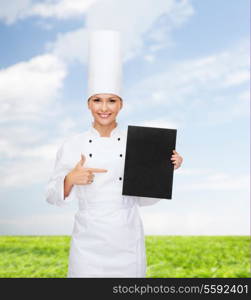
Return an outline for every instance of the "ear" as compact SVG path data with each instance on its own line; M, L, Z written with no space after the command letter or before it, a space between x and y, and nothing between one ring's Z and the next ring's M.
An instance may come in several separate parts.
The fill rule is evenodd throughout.
M120 103L120 111L122 109L123 105L123 100L121 98Z

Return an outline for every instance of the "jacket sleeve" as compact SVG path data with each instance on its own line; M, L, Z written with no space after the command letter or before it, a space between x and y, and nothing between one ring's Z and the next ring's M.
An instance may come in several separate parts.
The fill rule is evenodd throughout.
M152 205L160 201L161 200L160 198L156 198L142 197L137 197L139 207L140 206L147 206Z
M64 162L64 145L62 145L59 149L56 155L56 159L54 169L52 174L47 184L45 192L46 200L50 204L59 206L63 206L70 202L75 198L76 198L76 188L74 185L68 197L64 198L64 179L65 177L71 169L71 167Z

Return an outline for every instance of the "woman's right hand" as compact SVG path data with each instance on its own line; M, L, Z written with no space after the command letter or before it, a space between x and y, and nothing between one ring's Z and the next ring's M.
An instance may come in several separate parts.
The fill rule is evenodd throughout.
M86 160L84 155L82 154L81 153L81 158L79 162L76 165L67 175L65 179L69 185L84 185L92 183L95 175L92 173L103 173L108 171L106 169L90 168L85 168L84 166L85 160Z

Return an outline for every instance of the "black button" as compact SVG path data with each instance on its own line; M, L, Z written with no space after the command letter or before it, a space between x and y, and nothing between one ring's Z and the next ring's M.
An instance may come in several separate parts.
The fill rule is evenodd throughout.
M122 177L119 177L119 180L122 180Z
M122 157L122 154L120 154L120 157Z
M120 141L120 138L118 138L118 141Z
M90 144L92 141L93 140L89 140Z
M92 157L92 154L90 152L89 156Z

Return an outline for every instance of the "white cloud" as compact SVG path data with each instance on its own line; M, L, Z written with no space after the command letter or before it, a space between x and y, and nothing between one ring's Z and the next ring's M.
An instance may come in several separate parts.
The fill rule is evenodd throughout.
M141 126L156 127L161 128L170 128L177 129L180 125L178 123L170 121L169 119L168 121L165 119L149 119L151 120L146 120L140 123L137 122L137 125L138 123L140 127Z
M47 147L37 147L35 151L30 151L33 155L27 159L19 157L13 164L13 161L8 161L0 166L1 182L1 187L9 187L18 188L26 186L31 186L34 184L38 184L43 182L47 182L52 171L55 159L56 148L52 145L48 145ZM50 155L51 159L47 159ZM26 155L28 154L26 150Z
M153 75L143 80L137 84L138 89L144 90L144 94L150 94L154 102L166 104L169 103L183 103L187 102L187 97L203 90L210 91L213 85L215 91L233 85L239 85L244 83L248 83L249 78L248 73L249 62L248 55L248 45L246 42L242 42L239 46L220 53L190 60L178 62L168 66L168 71L164 71ZM167 97L173 97L171 102L166 101Z
M139 111L142 107L142 103L136 99L143 99L148 105L148 109L154 109L151 107L160 107L166 110L168 107L169 115L174 120L178 120L186 122L191 117L191 122L196 122L216 124L226 122L242 116L247 116L249 111L249 106L247 94L247 89L249 81L249 47L248 42L244 39L240 44L222 52L195 59L174 62L170 65L162 65L162 71L142 79L134 85L129 87L127 96L134 104L134 109ZM239 88L234 90L230 88Z
M77 125L77 124L71 117L67 116L61 121L60 125L59 123L59 128L61 135L66 136L72 132L76 132L74 130L76 129Z
M55 101L63 85L63 81L66 75L66 69L64 64L56 57L49 54L39 56L35 57L25 62L21 62L4 69L0 70L0 118L1 122L5 121L30 120L35 120L48 109L48 105Z
M7 188L11 187L15 188L32 186L34 184L44 183L47 182L52 173L55 161L57 150L66 138L72 135L72 132L77 132L76 127L76 123L71 118L67 117L56 125L55 131L57 131L57 137L50 140L49 142L47 136L48 132L46 129L44 132L40 129L35 127L28 127L28 123L19 128L18 125L13 127L1 128L0 133L1 133L0 146L0 155L4 161L0 167L0 175L1 179L0 186L3 188Z
M193 13L193 9L189 2L185 0L181 1L171 0L137 0L139 1L129 0L125 1L121 0L108 0L106 1L99 1L92 6L88 12L87 17L87 27L90 29L113 29L121 31L123 36L123 47L125 59L126 61L140 54L144 46L144 42L148 42L149 47L158 45L159 49L167 45L165 43L170 37L170 31L176 27L184 23Z
M1 135L0 144L0 156L5 159L9 159L18 158L22 157L24 149L30 149L34 150L34 146L41 143L46 137L45 131L41 131L39 128L35 128L32 126L22 124L12 124L14 125L2 126L0 128L0 137Z
M23 17L27 12L30 8L32 3L32 0L11 0L13 1L5 0L1 0L0 5L0 21L1 19L7 24L11 24L15 22L17 20Z
M199 176L206 175L210 174L212 171L213 170L206 169L202 168L204 169L192 168L194 169L182 168L180 169L179 169L175 172L179 172L182 175L188 176L197 175Z
M39 183L48 179L54 163L57 149L67 135L70 135L70 130L76 127L76 120L68 116L65 117L60 105L56 102L59 98L63 84L64 79L67 73L65 64L55 56L51 54L46 54L31 58L29 61L18 63L5 69L0 70L0 121L2 124L0 131L1 135L0 144L0 155L5 160L0 166L1 184L2 187L21 187ZM50 125L58 136L51 141L48 141L48 117L55 116L60 117L54 125L52 117Z
M250 177L246 175L242 176L238 176L238 178L232 177L228 174L224 174L224 177L216 175L214 176L205 178L201 178L196 182L188 184L184 184L180 189L181 190L222 190L230 191L237 190L243 191L244 190L248 191L250 182Z
M69 204L65 212L64 209L57 207L60 211L57 213L38 214L34 214L29 216L13 218L9 219L0 219L0 235L71 235L73 227L74 217L74 211L71 209L69 212Z
M249 220L248 215L240 220L240 217L230 210L226 210L221 215L209 213L205 211L200 211L192 212L188 210L188 213L170 212L168 210L165 212L156 212L152 213L148 212L147 209L141 209L142 218L145 229L145 233L148 235L249 235Z
M147 62L152 63L154 62L156 58L155 57L155 56L151 54L152 55L147 54L149 55L144 55L144 58Z
M56 40L52 43L48 43L46 47L48 51L53 51L54 55L69 63L75 60L77 60L83 64L87 62L87 56L88 52L87 45L87 31L85 28L81 28L74 31L61 34L58 35Z
M40 0L39 2L35 0L10 0L12 1L5 0L1 0L0 5L0 17L5 23L10 25L19 20L24 19L28 17L37 16L43 18L52 18L63 19L74 18L83 16L91 5L98 0L56 0L58 1L50 0L44 1Z
M60 34L55 42L47 45L47 49L51 50L60 57L68 61L77 60L82 63L86 63L87 59L87 37L86 30L99 29L107 29L120 30L122 37L122 48L124 52L124 56L125 62L146 51L150 53L144 57L149 60L155 59L153 53L158 50L170 45L171 33L173 29L187 21L193 13L193 9L188 1L164 0L137 0L139 1L130 0L126 1L122 0L105 0L103 1L98 1L86 11L86 27L81 28L64 34Z
M35 3L31 6L30 10L26 12L26 16L33 16L35 15L46 18L51 17L62 19L75 18L73 17L84 15L91 5L98 1L96 0L60 0L55 2L50 0L45 2Z
M191 190L197 191L204 190L213 191L217 190L222 191L233 191L237 190L244 191L249 191L250 181L250 176L245 174L238 174L238 176L235 174L230 174L222 172L218 172L213 170L204 169L206 170L194 169L188 169L184 168L177 170L181 176L185 176L185 182L180 185L179 190L182 191L193 191Z
M225 85L228 86L240 85L240 84L248 82L250 79L250 72L247 70L240 70L233 73L233 74L231 73L226 76L225 81Z
M29 0L11 0L13 1L2 0L0 4L0 17L5 23L10 24L22 19L33 16L38 16L42 18L73 19L71 18L82 17L91 9L91 15L88 22L91 27L115 25L119 26L120 21L121 19L121 26L124 26L127 19L127 15L132 17L133 24L127 23L128 26L144 27L144 19L150 19L153 14L160 16L160 14L168 12L170 17L169 22L169 26L180 26L189 15L193 14L193 9L189 4L188 0L183 0L179 1L175 0L140 0L136 1L130 0L125 1L123 0L54 0L41 1ZM160 29L158 36L156 35L153 39L158 39L162 44L164 41L162 31ZM159 29L161 27L163 20L158 25ZM135 19L135 15L139 15L137 19Z

